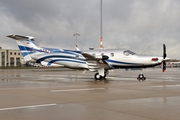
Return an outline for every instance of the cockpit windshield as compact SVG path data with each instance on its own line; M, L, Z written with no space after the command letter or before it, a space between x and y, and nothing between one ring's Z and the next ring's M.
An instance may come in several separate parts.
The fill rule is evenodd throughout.
M135 53L129 50L127 50L123 52L125 56L134 55Z

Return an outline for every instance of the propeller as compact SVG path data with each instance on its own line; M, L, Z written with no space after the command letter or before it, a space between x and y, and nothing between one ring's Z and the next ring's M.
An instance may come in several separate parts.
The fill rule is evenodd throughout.
M166 63L165 59L167 56L166 51L166 47L164 43L163 46L163 60L162 65L163 63L163 69L162 69L164 73L166 70Z

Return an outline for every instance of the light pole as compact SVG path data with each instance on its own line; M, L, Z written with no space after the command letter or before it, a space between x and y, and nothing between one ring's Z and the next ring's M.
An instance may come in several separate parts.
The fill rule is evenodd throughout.
M72 36L76 36L76 44L75 42L76 46L77 47L78 47L77 40L77 36L81 36L80 35L79 33L76 33Z
M100 0L100 49L103 49L103 44L102 41L103 43L103 39L102 26L102 0Z
M80 36L80 34L78 33L76 33L72 36L76 36L76 44L75 42L76 46L76 51L78 48L77 40L77 36ZM77 80L77 69L76 71L76 82Z

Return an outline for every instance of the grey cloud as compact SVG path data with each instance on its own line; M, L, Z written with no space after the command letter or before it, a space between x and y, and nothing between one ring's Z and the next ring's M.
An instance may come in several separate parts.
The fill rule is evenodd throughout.
M0 0L0 16L1 20L0 25L1 26L0 31L1 33L0 38L2 47L11 48L15 48L16 45L14 41L8 39L5 36L12 33L24 35L29 35L34 36L38 45L42 46L63 48L74 49L75 39L76 38L72 35L77 32L81 34L78 38L79 47L82 49L87 49L91 46L97 48L99 47L100 27L100 10L100 0L53 0L49 1L39 0L38 1L32 0ZM167 48L169 57L180 58L177 52L177 48L180 47L180 27L179 23L180 19L180 1L178 0L130 0L103 0L103 43L106 48L127 48L135 51L139 53L143 53L145 51L146 54L153 54L162 55L162 45L163 43L167 44Z

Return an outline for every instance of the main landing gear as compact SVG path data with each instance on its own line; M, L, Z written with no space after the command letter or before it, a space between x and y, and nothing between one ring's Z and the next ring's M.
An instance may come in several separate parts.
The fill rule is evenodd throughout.
M106 79L106 74L104 74L104 76L99 75L99 73L96 73L94 76L94 77L96 81L99 80Z
M106 77L108 74L108 70L100 69L99 68L98 73L95 74L94 77L96 81L99 80L105 79L106 81Z

